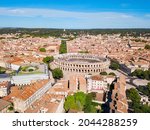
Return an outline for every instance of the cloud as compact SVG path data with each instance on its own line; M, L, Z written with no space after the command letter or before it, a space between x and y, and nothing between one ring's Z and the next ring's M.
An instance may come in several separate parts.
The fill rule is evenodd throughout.
M0 13L1 17L0 22L1 25L5 25L4 20L2 20L2 16L6 16L12 19L16 18L17 19L15 23L11 23L10 27L11 26L17 26L17 25L21 26L25 26L27 27L32 25L35 27L39 27L37 26L44 27L50 27L79 28L145 28L149 27L150 29L150 20L148 19L144 19L144 16L134 15L130 13L112 12L77 12L60 10L50 9L27 8L6 8L0 7ZM24 22L23 19L27 19ZM7 26L9 26L9 23L7 23Z
M24 8L0 8L0 15L14 16L18 16L33 17L38 16L45 17L66 18L82 18L80 19L85 18L83 19L88 18L96 18L101 17L109 19L110 17L110 19L115 18L127 18L132 17L131 15L123 14L124 13L108 12L103 12L89 13L79 12L75 12L59 10L46 9L42 9Z
M150 14L147 14L144 16L150 18Z

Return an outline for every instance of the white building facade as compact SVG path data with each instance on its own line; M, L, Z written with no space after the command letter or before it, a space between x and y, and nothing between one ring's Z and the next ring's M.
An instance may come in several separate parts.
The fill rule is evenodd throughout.
M97 90L107 90L107 82L105 81L100 80L96 80L88 79L87 82L87 87L88 91Z
M5 82L0 83L0 97L3 97L8 95L10 90L10 86L11 86L10 82L5 81L7 82L3 83Z

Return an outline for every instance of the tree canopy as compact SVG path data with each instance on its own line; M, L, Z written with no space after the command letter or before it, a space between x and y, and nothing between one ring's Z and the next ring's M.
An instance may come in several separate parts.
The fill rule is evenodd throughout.
M149 97L150 97L150 82L145 86L139 86L137 87L138 91L139 91L145 95Z
M1 67L0 68L0 74L4 74L6 72L5 68Z
M39 52L46 52L46 50L47 49L43 48L38 49L41 51Z
M100 72L100 75L107 75L107 72Z
M43 62L49 64L47 63L51 63L54 59L54 57L52 56L48 56L44 58L43 57Z
M54 79L58 79L63 78L63 71L59 68L55 68L57 69L52 70L52 74Z
M71 95L67 97L65 103L64 102L64 107L65 111L69 111L71 109L76 109L75 97Z
M116 70L120 68L120 67L119 63L115 62L111 62L110 66L108 67L112 69L112 70Z
M136 69L135 71L131 73L131 76L137 76L138 78L150 80L150 69L145 71L140 69Z
M110 72L109 75L115 76L117 75L113 72Z
M132 102L131 103L130 105L129 103L130 107L131 108L133 109L133 112L138 113L150 113L150 106L146 105L148 104L143 104L140 102L141 98L137 90L133 88L132 88L128 90L127 91L127 96L130 100L131 99Z
M90 93L86 94L82 92L78 92L73 95L68 96L65 101L64 106L65 111L68 112L70 110L80 111L78 112L83 111L86 113L93 113L97 112L96 106L99 105L100 107L100 105L95 103L95 104L91 101L94 99L95 95L96 94ZM98 112L100 112L99 110Z
M150 50L150 45L146 44L145 47L145 49Z
M133 102L138 102L139 103L141 98L137 90L133 88L132 88L128 90L127 91L127 97Z

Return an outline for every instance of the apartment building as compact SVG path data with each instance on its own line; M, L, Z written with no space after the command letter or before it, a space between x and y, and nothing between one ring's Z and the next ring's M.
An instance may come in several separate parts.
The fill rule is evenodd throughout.
M110 112L115 113L127 113L128 111L128 106L126 94L126 81L124 76L122 75L116 80L118 81L114 83L114 89L112 91L111 99L112 101L110 103Z
M11 83L8 81L2 81L4 82L0 82L0 97L3 97L8 95L10 91L10 89Z
M12 92L11 90L11 94L14 96L11 96L12 100L14 104L14 107L16 111L23 112L29 107L38 99L44 95L49 89L50 88L52 87L51 82L47 80L39 80L41 81L37 81L37 82L30 85L22 86L23 87L19 86L19 87L17 86L13 87Z
M114 81L115 77L116 76L107 75L109 76L94 75L96 76L92 76L88 78L87 79L87 90L90 91L107 91L108 89L108 85L109 85Z

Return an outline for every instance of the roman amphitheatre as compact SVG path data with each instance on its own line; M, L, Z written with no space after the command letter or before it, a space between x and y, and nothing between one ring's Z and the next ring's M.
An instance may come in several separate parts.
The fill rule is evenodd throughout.
M90 54L74 53L68 53L66 54L60 54L55 56L54 58L54 62L52 63L52 67L55 68L59 68L63 70L63 72L78 73L93 74L102 72L106 70L107 69L108 69L110 62L106 57L102 56L101 57L99 56L94 55Z

